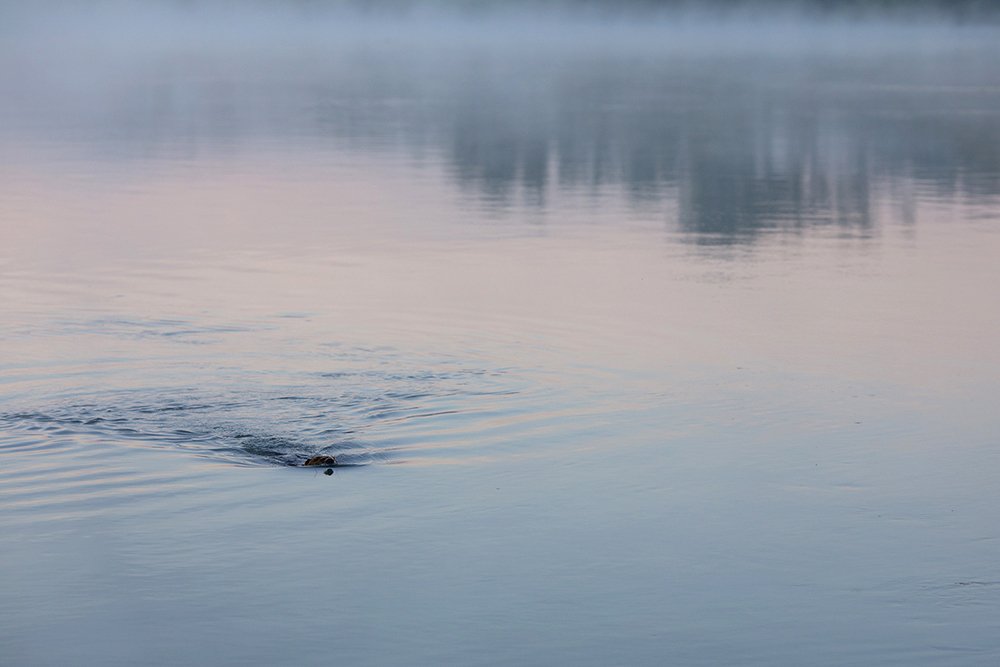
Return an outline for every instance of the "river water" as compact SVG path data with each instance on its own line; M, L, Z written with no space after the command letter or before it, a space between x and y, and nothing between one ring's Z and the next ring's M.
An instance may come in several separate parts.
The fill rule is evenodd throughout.
M995 665L1000 658L1000 274L1000 34L993 28L904 25L625 23L452 19L347 21L244 10L242 14L56 15L7 27L0 87L0 665ZM336 455L338 468L300 468L314 454Z

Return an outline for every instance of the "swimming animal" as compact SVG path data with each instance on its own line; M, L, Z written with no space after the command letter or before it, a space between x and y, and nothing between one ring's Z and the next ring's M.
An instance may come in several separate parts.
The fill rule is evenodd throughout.
M338 465L335 457L324 455L319 455L309 459L302 464L304 466L334 466Z

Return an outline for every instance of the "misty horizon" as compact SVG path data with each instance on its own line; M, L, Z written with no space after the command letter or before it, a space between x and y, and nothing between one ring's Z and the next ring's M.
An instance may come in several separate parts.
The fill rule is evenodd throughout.
M679 199L683 229L748 242L757 230L833 224L866 231L876 223L872 188L921 189L973 198L1000 196L1000 67L983 66L997 61L993 28L784 25L772 26L765 39L750 23L680 29L665 21L603 34L601 28L517 31L518 22L471 28L403 21L267 23L267 12L242 16L253 31L189 32L196 26L225 25L208 16L201 24L183 21L138 34L124 30L97 44L90 38L55 40L39 54L29 42L7 46L21 64L0 79L5 94L0 110L8 120L0 141L23 143L27 134L48 143L72 127L75 148L96 159L139 161L190 159L216 150L235 155L268 140L313 153L352 148L434 158L459 188L502 210L521 198L543 211L555 191L594 192L613 186L638 204Z

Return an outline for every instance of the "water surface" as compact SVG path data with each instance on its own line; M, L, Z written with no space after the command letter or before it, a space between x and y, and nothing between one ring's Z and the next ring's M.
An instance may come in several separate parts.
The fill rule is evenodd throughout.
M998 542L998 256L1000 241L1000 54L994 29L927 25L492 23L313 20L246 12L229 24L212 15L92 16L80 31L57 19L19 24L2 47L0 155L0 523L0 665L351 664L994 665L1000 656ZM297 464L322 452L350 465L330 475Z

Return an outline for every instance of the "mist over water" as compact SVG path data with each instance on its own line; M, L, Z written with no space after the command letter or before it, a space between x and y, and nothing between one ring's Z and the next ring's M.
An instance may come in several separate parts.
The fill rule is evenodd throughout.
M1000 171L1000 34L994 25L924 4L860 13L851 5L516 3L65 3L0 10L0 579L0 665L358 664L994 665L998 658L997 488ZM301 468L315 454L337 457L337 468Z
M345 148L405 155L416 161L440 161L459 188L499 211L521 203L543 211L554 196L596 194L618 187L635 207L677 200L676 224L725 243L745 241L764 228L835 225L861 233L876 226L878 199L883 190L905 191L897 216L913 218L917 192L925 186L940 195L980 199L997 195L998 133L996 110L1000 88L993 27L781 21L609 23L504 14L493 21L448 15L431 20L320 13L310 22L287 7L264 5L242 11L145 9L111 21L101 14L72 27L61 23L9 45L8 53L23 66L8 70L5 114L11 142L54 140L70 132L77 151L105 160L182 161L205 153L236 154L263 145L310 145L318 152Z

